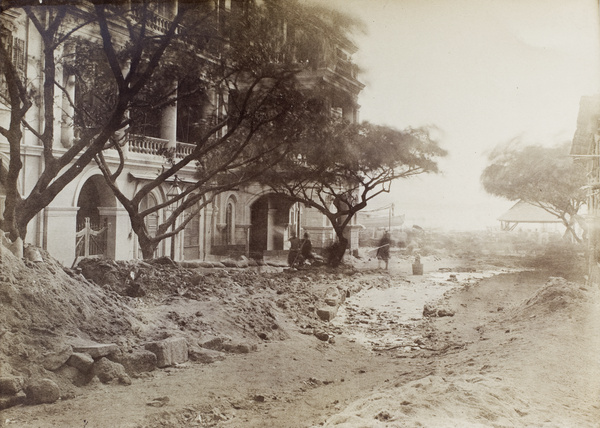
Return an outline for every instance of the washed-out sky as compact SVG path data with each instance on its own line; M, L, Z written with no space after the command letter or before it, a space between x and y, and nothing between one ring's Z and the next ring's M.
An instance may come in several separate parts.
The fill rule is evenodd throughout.
M363 69L360 79L366 86L359 98L361 120L403 128L410 126L434 125L440 128L439 141L450 154L440 162L442 174L416 177L394 183L391 193L373 201L368 210L394 202L396 214L406 214L406 224L455 229L477 229L500 226L496 218L515 203L490 196L483 191L479 178L487 162L487 155L498 144L519 136L525 143L549 145L571 140L575 131L580 97L600 92L600 31L598 3L594 0L314 0L355 15L365 21L367 34L356 34L355 42L359 48L353 59Z

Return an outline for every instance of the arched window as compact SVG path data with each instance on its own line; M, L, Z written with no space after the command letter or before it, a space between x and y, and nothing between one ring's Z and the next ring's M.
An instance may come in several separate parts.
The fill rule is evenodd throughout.
M227 203L226 210L226 217L225 221L226 225L225 230L225 235L226 245L230 245L234 244L234 230L235 232L234 215L235 205L234 201L231 197Z

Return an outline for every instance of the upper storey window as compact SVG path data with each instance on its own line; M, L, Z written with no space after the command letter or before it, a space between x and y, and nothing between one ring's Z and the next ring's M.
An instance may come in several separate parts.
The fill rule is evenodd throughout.
M25 46L25 40L15 37L7 30L3 29L0 33L0 40L9 57L12 59L12 63L16 70L19 78L20 78L23 84L25 84L26 59ZM0 102L8 103L8 88L4 71L0 75Z
M175 17L176 11L176 2L169 0L159 0L154 2L155 8L154 12L164 18L171 19Z

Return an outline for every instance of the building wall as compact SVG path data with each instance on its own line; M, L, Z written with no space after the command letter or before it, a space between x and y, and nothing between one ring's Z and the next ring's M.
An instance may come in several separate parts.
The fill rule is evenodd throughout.
M185 246L184 233L175 238L175 259L181 259L186 256L208 260L216 256L248 254L252 224L252 206L262 197L268 198L267 239L267 251L286 251L289 247L289 238L293 231L302 234L308 231L316 249L323 248L331 244L334 238L333 231L326 218L317 211L275 196L268 196L268 191L254 183L241 189L218 195L214 202L201 211L192 230L198 235L193 248ZM76 258L77 224L80 197L85 185L91 180L100 188L101 197L97 205L100 222L106 225L106 256L120 260L141 257L137 238L132 229L126 210L97 179L101 174L96 165L90 164L29 224L26 242L46 249L63 264L71 265ZM117 183L122 192L130 197L164 166L165 158L153 149L140 151L140 140L131 139L124 149L126 166ZM42 47L40 36L26 18L23 12L11 11L8 21L13 37L24 41L26 61L24 71L31 88L40 90L43 80L41 67ZM350 62L346 59L343 77L326 67L330 86L335 87L335 95L329 102L332 109L339 110L344 117L356 121L358 116L357 96L363 86L355 79ZM18 188L22 195L28 195L36 184L44 165L40 142L32 133L25 131L22 144L22 169ZM73 124L63 112L70 109L67 98L61 91L57 91L54 149L58 157L72 145L76 134ZM155 139L149 143L175 147L177 143L177 106L172 106L164 111L161 120L161 140ZM43 124L42 105L33 105L27 113L27 121L40 132ZM70 96L74 96L75 80L58 65L56 79L63 84ZM195 167L186 167L177 174L182 183L194 181ZM164 202L170 183L166 184L152 193L157 203ZM171 240L167 239L159 245L159 254L170 254ZM7 125L10 112L0 107L0 123ZM116 166L118 161L117 152L105 154L110 165ZM8 144L0 138L0 151L6 160L8 151ZM227 203L233 203L233 215L228 223L227 215ZM350 228L350 242L358 244L354 230ZM306 85L321 83L306 75ZM158 214L162 220L167 214L163 211ZM0 205L4 200L0 194Z

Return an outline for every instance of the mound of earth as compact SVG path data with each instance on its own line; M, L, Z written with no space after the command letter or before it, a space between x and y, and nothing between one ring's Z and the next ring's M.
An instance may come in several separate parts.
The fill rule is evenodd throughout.
M66 342L76 339L98 342L113 341L130 333L136 321L135 312L112 290L99 287L80 277L72 277L66 273L62 266L42 251L43 262L22 261L0 245L0 257L2 269L0 275L0 372L4 376L12 375L39 376L54 376L42 367L49 355L60 351Z
M41 379L49 379L58 385L63 399L78 395L78 387L90 381L90 377L83 380L66 369L62 357L69 358L71 346L97 344L116 345L120 354L127 354L142 351L147 343L169 339L185 339L190 358L206 362L225 357L226 353L250 353L261 343L288 339L290 329L318 330L324 323L317 317L315 309L327 286L339 284L345 275L331 275L324 271L281 273L281 269L254 268L250 269L202 269L184 268L174 263L160 260L149 263L142 261L117 262L103 259L84 259L76 270L66 269L41 250L42 261L34 262L17 258L0 245L2 268L0 280L0 377L17 377L26 383Z

